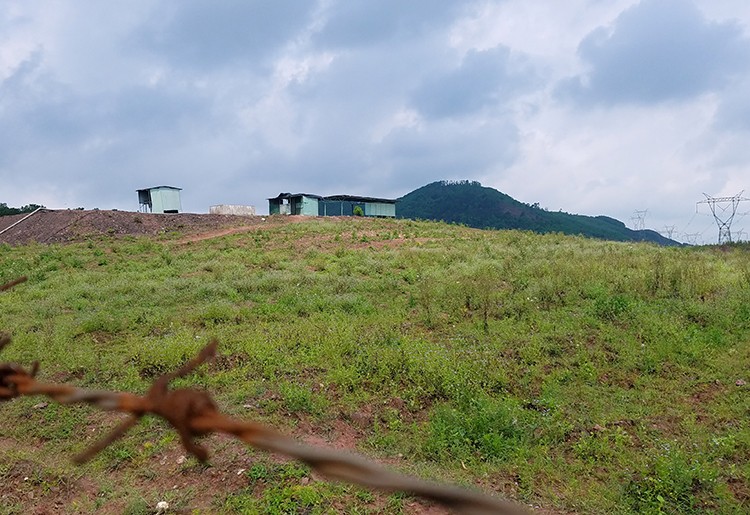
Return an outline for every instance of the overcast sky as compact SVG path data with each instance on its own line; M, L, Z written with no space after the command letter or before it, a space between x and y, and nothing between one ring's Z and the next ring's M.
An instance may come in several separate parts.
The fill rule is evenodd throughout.
M685 241L684 233L702 233L698 241L715 242L718 229L706 206L694 214L704 192L714 196L750 195L750 3L746 0L466 0L132 0L126 1L0 0L0 201L13 206L36 203L54 208L138 209L136 189L159 185L181 186L184 211L202 213L215 204L245 204L267 213L267 198L282 192L361 195L396 198L426 184L441 179L471 179L548 210L616 217L631 227L634 210L647 210L645 226L665 233L665 226L676 226L675 237ZM741 203L732 230L750 230L750 201Z

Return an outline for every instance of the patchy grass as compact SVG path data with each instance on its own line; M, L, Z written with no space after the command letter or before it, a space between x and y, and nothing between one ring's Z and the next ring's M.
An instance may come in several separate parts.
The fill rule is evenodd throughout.
M42 379L90 387L145 392L153 378L184 363L213 336L221 340L220 358L178 384L209 388L224 412L268 423L298 436L354 449L421 476L478 486L553 511L636 513L744 512L750 510L750 399L745 381L750 383L750 247L669 248L512 231L480 231L445 224L399 220L313 220L184 244L174 239L108 239L68 245L0 247L0 283L24 274L31 280L0 296L0 323L15 339L2 358L26 364L39 359ZM0 434L0 476L23 490L3 500L1 513L19 513L63 503L73 512L149 512L161 498L180 509L202 512L410 512L414 500L324 482L301 467L210 438L213 467L200 467L191 459L178 463L179 443L161 422L148 420L83 468L73 468L66 460L115 423L89 407L36 406L42 399L19 399L0 406L4 420Z

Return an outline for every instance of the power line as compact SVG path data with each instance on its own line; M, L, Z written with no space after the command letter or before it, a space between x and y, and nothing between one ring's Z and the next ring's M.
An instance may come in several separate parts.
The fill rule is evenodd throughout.
M702 239L702 243L705 243L705 238L703 237L706 232L714 225L712 224L711 224L707 226L702 230L699 233Z
M728 243L732 243L731 226L732 222L736 214L739 203L750 199L742 197L743 190L737 195L730 197L712 197L704 193L706 199L696 203L696 213L700 204L708 204L714 217L719 229L718 240L718 244Z
M694 220L697 215L697 212L694 212L691 218L685 227L685 230L687 230L690 226Z

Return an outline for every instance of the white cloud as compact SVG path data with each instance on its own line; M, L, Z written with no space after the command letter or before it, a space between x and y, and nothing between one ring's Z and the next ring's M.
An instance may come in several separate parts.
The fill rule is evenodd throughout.
M465 52L471 49L484 50L502 45L532 58L555 76L563 76L577 70L580 66L576 52L582 36L613 19L625 8L634 4L637 0L569 0L565 2L554 0L541 0L530 2L513 0L481 3L475 11L454 24L451 34L451 44Z
M280 55L280 50L299 35L311 21L316 5L315 0L280 0L268 1L225 0L221 2L206 2L198 0L183 0L178 3L164 1L157 2L141 29L134 31L131 41L135 47L152 54L158 60L175 66L194 70L211 71L228 66L250 68L268 66L270 60Z
M511 195L528 202L537 202L552 210L560 209L590 215L605 214L626 221L634 210L648 209L663 213L660 218L651 220L659 227L665 224L679 224L690 216L700 191L714 188L729 179L709 167L710 155L705 152L696 153L693 148L704 138L712 123L713 105L704 98L679 107L625 107L579 111L571 107L547 106L521 122L522 140L521 156L500 180L493 181L495 186Z
M666 101L678 101L726 86L730 79L744 72L750 61L750 41L744 38L738 24L730 22L718 23L707 20L692 3L681 0L645 0L623 11L611 26L602 26L588 34L580 43L578 53L590 68L588 72L566 81L560 89L561 95L572 98L582 104L602 103L609 104L624 102L649 104Z
M647 224L687 226L702 192L731 195L747 188L750 88L750 4L741 0L575 0L385 1L346 0L186 2L135 0L129 3L9 0L0 4L0 178L6 204L42 203L56 207L136 208L135 188L167 183L183 188L183 207L199 213L216 203L254 204L264 212L267 197L293 190L324 194L345 193L396 197L436 179L477 179L525 202L537 202L551 209L613 216L627 222L634 209L650 209Z
M429 118L457 117L474 114L488 108L495 108L504 105L526 89L531 89L537 81L524 68L511 60L510 50L502 45L488 50L469 50L463 57L459 66L437 75L428 76L413 93L411 103L425 116Z

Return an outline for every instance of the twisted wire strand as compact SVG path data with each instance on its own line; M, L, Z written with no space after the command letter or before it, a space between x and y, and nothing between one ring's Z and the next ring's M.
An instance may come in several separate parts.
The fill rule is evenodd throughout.
M186 450L202 462L207 461L208 453L193 438L213 433L223 433L231 435L256 448L285 455L306 463L314 470L329 478L387 492L405 492L438 502L458 512L470 515L513 514L528 513L520 505L478 492L450 485L426 481L389 470L360 456L342 451L303 444L259 422L238 420L222 414L207 392L189 388L169 390L168 384L172 379L187 375L200 365L215 356L218 341L212 340L198 355L176 371L158 377L143 397L127 392L85 389L63 384L38 382L35 378L39 366L35 362L29 370L15 364L0 362L0 403L20 396L43 395L63 404L86 403L104 410L117 411L130 415L108 435L74 458L75 463L85 463L113 442L121 437L145 415L150 414L163 418L177 431ZM2 292L22 282L25 277L0 286ZM4 332L0 337L0 350L12 341Z

